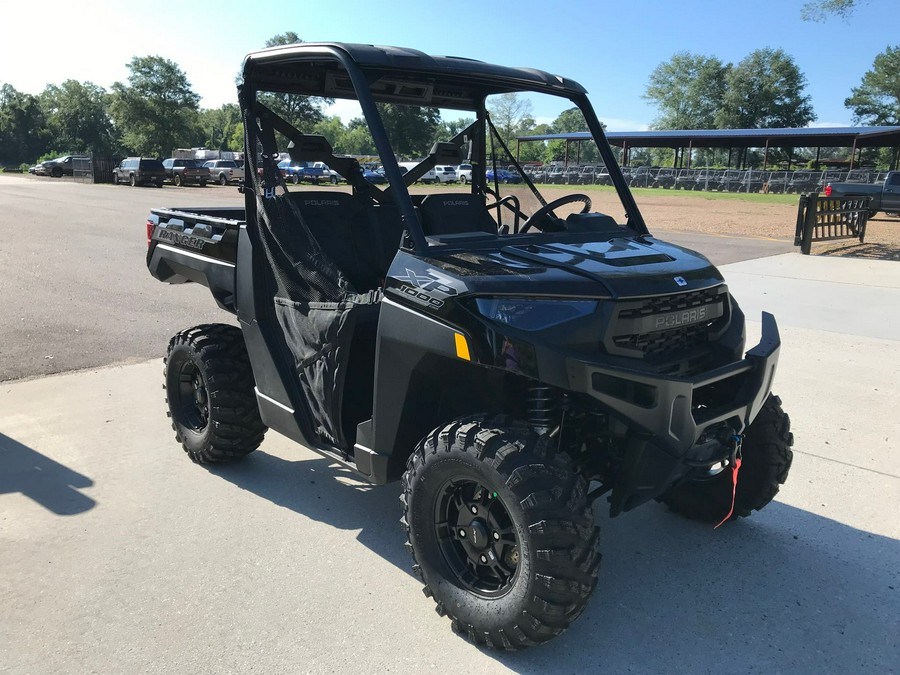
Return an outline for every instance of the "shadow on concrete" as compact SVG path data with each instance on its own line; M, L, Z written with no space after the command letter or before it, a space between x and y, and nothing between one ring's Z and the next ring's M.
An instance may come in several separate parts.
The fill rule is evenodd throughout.
M900 660L900 541L875 535L775 501L761 513L718 530L680 518L655 503L611 520L598 502L598 523L602 529L604 557L598 587L584 615L563 635L543 647L510 654L484 651L508 668L522 673L625 672L889 672ZM358 541L399 568L409 570L411 563L399 526L398 484L373 488L325 460L288 461L259 452L237 465L213 467L211 472L278 505L339 528L359 530ZM423 600L422 611L430 611L430 600Z
M815 246L812 251L815 255L835 257L850 257L874 260L887 260L900 261L900 245L874 242L859 243L857 240L850 243L833 244L818 251Z
M358 538L361 543L399 568L409 570L411 565L410 557L403 547L403 539L399 523L399 483L376 487L359 479L353 473L326 459L307 459L291 461L257 451L244 460L232 464L206 465L210 472L277 505L337 528L351 530L361 529Z
M89 510L95 506L97 502L78 491L95 485L92 480L45 456L0 432L0 494L13 493L21 493L57 515L75 515Z

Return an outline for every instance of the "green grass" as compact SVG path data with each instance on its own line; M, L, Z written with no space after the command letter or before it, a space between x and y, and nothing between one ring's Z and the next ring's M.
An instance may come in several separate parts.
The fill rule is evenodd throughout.
M692 191L655 188L630 188L637 201L644 197L661 196L690 199L723 200L733 200L757 203L771 203L796 205L800 196L796 194L777 194L743 193ZM551 188L567 188L571 191L586 192L614 192L614 188L610 186L590 185L540 185L538 189Z

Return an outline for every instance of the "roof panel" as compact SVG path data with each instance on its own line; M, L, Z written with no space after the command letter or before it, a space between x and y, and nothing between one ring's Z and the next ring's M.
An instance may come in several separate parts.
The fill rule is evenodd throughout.
M855 140L859 147L889 147L900 146L900 126L889 126L871 127L853 127L749 129L662 130L625 132L608 132L607 137L611 144L621 146L626 143L630 147L763 147L768 140L771 147L828 147L851 146ZM520 141L566 140L591 140L588 131L562 134L552 134L518 137Z

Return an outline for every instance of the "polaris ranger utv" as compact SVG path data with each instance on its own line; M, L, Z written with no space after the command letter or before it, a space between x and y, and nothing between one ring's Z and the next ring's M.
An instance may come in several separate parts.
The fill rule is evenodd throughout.
M651 237L582 86L562 76L391 47L303 43L248 54L239 87L246 147L245 209L157 209L148 220L148 269L160 281L204 283L238 325L200 325L172 337L164 363L167 401L176 436L192 461L204 463L239 459L257 449L268 426L377 484L402 479L401 520L416 573L441 614L477 643L508 650L544 642L566 629L583 611L596 582L600 557L592 503L605 495L613 517L655 499L692 518L718 523L748 515L770 503L792 464L790 421L770 391L780 347L775 319L763 313L760 343L744 354L744 316L717 271L703 256ZM581 154L607 166L615 192L581 193L560 185L545 197L521 169L518 182L497 183L498 167L520 167L488 114L495 100L510 94L540 98L580 116L591 137ZM275 112L273 102L286 95L356 100L383 165L387 186L369 184L356 160ZM348 183L340 188L287 186L276 167L280 151L300 162L324 162ZM445 121L460 117L459 132L439 139L411 170L402 173L395 153L408 153L410 131L423 123L434 133L438 111ZM434 165L472 165L470 185L413 187Z

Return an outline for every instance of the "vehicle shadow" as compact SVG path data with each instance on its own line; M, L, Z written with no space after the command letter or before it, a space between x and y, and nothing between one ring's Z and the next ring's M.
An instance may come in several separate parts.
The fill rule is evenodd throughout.
M205 466L212 473L279 506L340 529L354 530L361 529L358 538L361 543L399 568L410 571L410 555L405 551L399 523L399 483L376 487L363 481L350 471L324 458L287 460L258 450L241 462Z
M600 516L604 555L598 586L586 613L561 637L541 649L495 657L508 667L522 673L577 672L592 669L614 672L873 672L892 672L900 661L900 543L776 501L759 514L714 531L712 526L687 521L659 505L649 505L616 519Z
M566 633L542 647L511 654L482 650L508 668L523 673L606 671L771 672L889 672L900 659L900 543L778 502L753 517L719 529L685 520L654 503L612 520L597 503L604 555L598 586L584 614ZM276 504L338 528L359 530L358 541L403 571L411 566L399 528L398 483L377 488L352 479L352 474L323 459L290 461L260 452L237 465L212 466L210 472Z
M95 501L78 490L95 485L91 479L59 463L7 436L0 432L0 494L21 493L57 515L75 515L88 511L96 505Z

